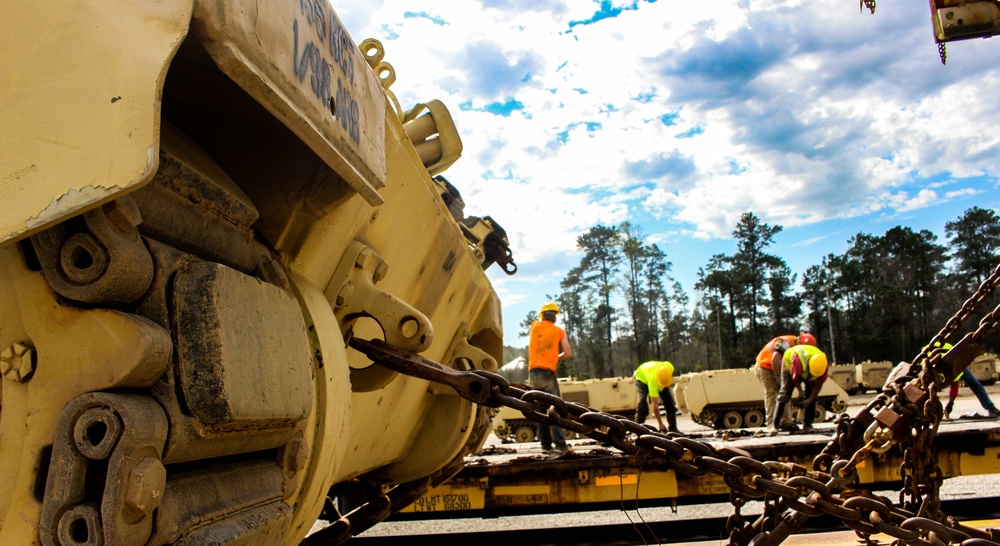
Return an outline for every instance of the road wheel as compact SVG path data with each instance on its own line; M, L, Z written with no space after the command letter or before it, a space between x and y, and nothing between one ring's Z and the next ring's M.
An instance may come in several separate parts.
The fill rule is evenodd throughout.
M700 425L712 428L718 428L717 417L716 412L709 410L701 413L696 416L693 415L693 420Z
M751 428L756 428L764 425L765 416L760 410L752 409L747 411L743 417L743 420L746 427Z
M815 412L814 422L825 422L827 418L827 409L817 404Z
M737 411L728 411L723 415L722 422L724 428L729 429L733 429L740 428L743 423L743 418L741 414Z
M848 406L847 402L839 398L836 398L831 403L831 410L835 413L840 413L845 412Z
M535 440L535 428L527 425L521 425L515 429L514 436L517 443L528 443Z

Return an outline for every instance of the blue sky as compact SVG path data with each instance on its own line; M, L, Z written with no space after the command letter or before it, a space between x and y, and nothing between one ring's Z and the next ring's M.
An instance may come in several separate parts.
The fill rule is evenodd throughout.
M511 278L493 266L489 273L503 304L506 343L520 346L517 323L559 289L559 281L580 259L574 240L595 224L616 225L628 220L667 253L674 275L694 301L697 272L713 254L735 252L731 233L742 212L751 211L768 223L785 227L772 248L798 274L830 253L842 253L857 232L881 234L896 224L933 231L944 242L944 225L972 206L1000 209L1000 113L990 98L1000 96L999 39L950 43L947 66L941 66L932 36L927 3L881 0L874 16L847 0L652 2L521 0L379 0L334 7L356 43L370 37L380 39L398 78L392 88L404 108L436 98L447 104L464 142L463 158L444 174L462 192L468 215L491 216L505 228L520 272Z

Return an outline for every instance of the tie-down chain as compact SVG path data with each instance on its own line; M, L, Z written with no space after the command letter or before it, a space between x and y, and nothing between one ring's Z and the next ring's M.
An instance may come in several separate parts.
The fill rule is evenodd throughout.
M984 316L976 330L966 335L949 351L941 347L1000 285L999 266L911 363L901 363L888 378L882 393L852 418L843 413L837 417L835 435L813 461L811 470L801 465L771 461L758 461L745 451L688 438L676 433L661 433L644 424L593 409L544 392L513 387L500 375L484 371L459 371L378 340L351 339L350 345L374 361L402 374L449 385L466 400L489 407L509 407L520 411L530 420L547 425L553 425L611 445L629 455L660 460L679 473L695 477L713 473L721 476L730 488L734 512L728 523L731 545L775 546L797 531L811 517L828 514L838 518L868 543L872 535L884 533L907 545L961 544L966 545L1000 544L1000 529L980 530L963 525L941 514L939 492L942 476L933 444L943 412L937 393L983 352L982 339L1000 326L1000 306ZM904 454L899 507L887 498L856 487L858 476L855 468L872 452L882 453L899 444ZM358 516L341 518L343 540L380 520ZM739 510L747 499L763 499L767 510L753 523L745 522ZM409 498L427 489L427 480L396 486ZM337 541L315 541L316 535L306 540L310 544L333 544Z
M731 518L730 544L752 545L779 544L790 535L798 531L809 517L830 513L863 536L885 533L907 544L955 544L973 540L978 544L1000 544L1000 531L982 531L951 522L944 523L895 507L889 499L852 487L857 480L856 470L845 471L852 461L845 459L835 460L828 470L810 470L801 465L772 461L760 462L741 449L715 445L673 433L665 434L620 416L604 413L541 391L527 390L512 386L500 375L483 371L467 372L452 370L444 374L438 366L417 355L404 367L397 364L401 351L378 340L352 339L351 346L365 353L373 360L402 373L451 385L465 398L490 407L506 406L516 409L535 422L562 427L601 442L608 443L630 455L661 460L676 471L689 476L702 476L709 473L720 475L735 494L732 498L741 504L747 499L760 499L775 503L776 511L767 511L756 522L743 524L741 517ZM468 387L476 382L472 375L489 383L488 391ZM484 401L481 392L489 392Z

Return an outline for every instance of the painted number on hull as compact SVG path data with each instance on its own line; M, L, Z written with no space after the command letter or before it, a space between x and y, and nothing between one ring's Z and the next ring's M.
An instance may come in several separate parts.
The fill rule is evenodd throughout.
M359 52L325 0L298 0L301 16L292 22L293 42L292 68L299 82L305 84L308 76L308 84L312 93L329 107L334 117L348 133L355 144L360 144L360 109L357 101L352 94L354 79L354 64L351 57ZM336 95L332 90L334 78L336 82Z

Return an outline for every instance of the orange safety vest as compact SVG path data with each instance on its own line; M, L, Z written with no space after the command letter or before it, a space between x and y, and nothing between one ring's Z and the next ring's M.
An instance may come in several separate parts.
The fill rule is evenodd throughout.
M790 348L796 344L796 335L784 335L772 339L759 353L757 357L757 364L761 367L767 369L773 369L771 364L774 352L774 344L779 340L786 340Z
M540 320L532 323L529 334L529 361L528 366L529 370L539 368L546 369L556 373L560 350L560 342L565 335L564 331L553 323L545 320Z

